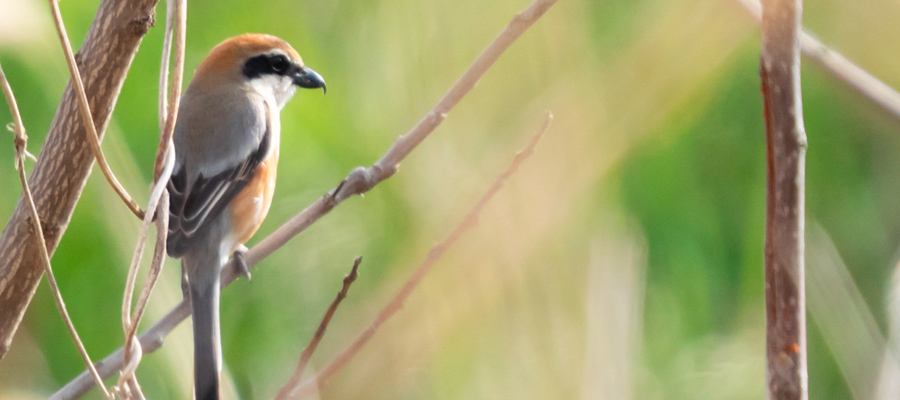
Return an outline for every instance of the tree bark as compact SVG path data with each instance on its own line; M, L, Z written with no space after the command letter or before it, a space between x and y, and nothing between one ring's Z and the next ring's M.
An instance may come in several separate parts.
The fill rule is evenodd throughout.
M144 35L154 23L156 0L103 0L76 58L96 125L102 138L129 68ZM93 158L79 110L76 96L69 82L29 181L36 202L49 252L53 253L66 229L93 165ZM34 233L30 228L26 206L21 197L0 239L0 359L6 354L27 307L39 283L43 270L36 241L28 237Z
M803 0L763 0L761 73L767 148L767 198L765 260L765 283L767 326L767 376L768 400L808 400L804 271L805 209L805 158L807 142L803 119L800 83L800 24Z

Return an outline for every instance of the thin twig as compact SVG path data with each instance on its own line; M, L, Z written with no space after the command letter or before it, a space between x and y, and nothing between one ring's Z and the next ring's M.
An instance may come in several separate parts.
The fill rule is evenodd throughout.
M59 8L58 0L49 0L51 10L53 17L66 59L72 80L72 85L79 101L82 118L87 134L87 139L91 146L92 151L103 174L109 183L132 212L139 218L143 218L144 213L139 206L122 186L113 173L103 153L100 143L99 135L96 129L82 80L64 24Z
M804 223L805 158L807 142L804 126L800 82L800 49L799 42L802 0L765 0L763 4L762 27L761 75L767 148L767 196L765 258L765 283L767 326L767 386L769 399L788 400L806 400L808 396L804 271L805 256L804 251Z
M848 59L838 52L830 48L810 34L805 31L800 32L800 44L802 53L817 62L836 77L842 80L862 94L896 117L900 118L900 93ZM761 21L762 12L759 0L736 0L746 9L750 12L757 21Z
M161 136L156 158L154 173L155 179L160 179L163 167L166 148L170 148L174 155L174 146L170 146L174 132L180 101L180 96L183 83L183 76L185 56L187 0L168 0L166 41L164 45L162 65L163 70L168 70L169 47L171 47L171 38L172 34L168 31L170 26L174 24L175 52L172 80L165 123L161 123ZM166 97L164 84L168 74L161 72L160 81L160 104L164 104ZM161 106L159 111L163 111L165 107ZM167 177L162 181L169 181Z
M94 381L101 389L106 398L112 399L112 395L107 390L99 374L95 368L80 338L68 313L52 269L49 255L44 237L39 215L30 189L27 180L24 162L25 158L27 138L24 127L13 92L1 67L0 68L0 84L2 84L4 94L14 120L15 133L16 164L24 197L31 215L30 220L35 238L40 249L42 263L57 307L68 330Z
M168 196L166 190L166 181L159 180L154 184L147 210L156 210L157 234L154 252L148 277L135 308L134 315L131 315L131 307L137 271L144 251L150 223L153 218L153 214L147 213L143 219L131 265L128 273L123 301L122 317L123 329L125 333L125 343L124 362L131 367L123 369L119 382L120 389L129 380L129 386L135 390L139 387L134 376L137 365L143 352L138 349L134 351L135 334L147 302L161 272L165 255L165 249L166 235L168 231ZM174 165L174 154L167 159L162 176L170 175ZM136 357L135 363L130 363L132 356Z
M168 232L168 213L169 203L168 194L165 189L174 167L175 151L172 138L180 101L180 95L183 79L186 20L186 0L169 0L166 41L161 68L167 72L161 73L160 104L165 104L166 90L172 90L164 121L161 125L160 140L157 153L158 157L154 169L155 179L147 210L155 210L155 215L148 213L144 216L127 278L122 313L123 329L125 333L125 341L123 359L125 366L119 380L119 387L127 387L141 397L139 385L134 374L143 352L138 349L134 352L135 334L149 298L161 272L165 257L166 236ZM135 307L133 317L130 313L137 271L143 255L150 224L155 217L157 224L157 237L148 278ZM171 89L165 87L169 65L168 61L172 35L168 32L174 31L176 40L175 63ZM137 357L132 363L132 355ZM166 108L161 105L161 112Z
M524 161L533 154L536 146L549 127L554 116L549 111L541 128L525 149L517 153L509 168L500 175L494 183L450 234L450 235L431 249L426 258L416 269L400 289L378 315L365 331L360 334L352 343L315 376L305 381L289 394L291 399L301 399L313 394L332 376L349 362L374 335L382 325L402 308L406 300L435 264L449 248L453 246L461 236L476 225L480 214L485 206L502 187L509 177L513 175Z
M496 60L558 0L535 0L527 9L516 15L506 28L473 63L437 104L412 128L394 142L389 150L370 168L356 168L336 187L307 207L253 247L244 255L247 268L252 268L350 196L364 193L397 172L398 164L420 143L437 128L450 111L474 86ZM171 330L190 315L190 306L183 300L139 338L145 354L157 350ZM54 394L53 399L72 399L82 395L94 385L83 372ZM102 376L108 376L122 368L122 348L102 359L98 368ZM233 263L223 269L221 281L224 288L244 273Z
M159 127L160 132L164 131L168 113L167 103L168 99L167 93L173 34L174 28L175 6L175 0L167 0L167 11L163 46L162 50L160 71L158 111Z
M344 277L342 288L338 293L323 317L313 337L310 342L301 354L300 360L296 369L286 385L280 389L274 400L286 400L291 392L299 383L311 357L324 335L328 325L336 310L340 304L346 297L351 285L358 277L358 269L363 257L357 257L349 274Z
M131 326L130 335L134 335L136 328L142 317L151 293L160 275L163 263L165 259L166 241L168 230L168 212L163 212L168 210L169 202L168 192L163 190L157 207L158 217L156 220L157 235L150 271L148 275L147 282L142 290L134 309ZM168 170L171 171L171 167L167 166Z

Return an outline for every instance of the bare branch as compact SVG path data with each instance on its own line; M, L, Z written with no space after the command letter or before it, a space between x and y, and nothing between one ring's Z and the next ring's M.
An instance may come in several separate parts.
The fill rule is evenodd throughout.
M842 80L887 111L900 119L900 93L848 59L836 51L830 48L807 32L801 30L800 37L800 46L803 54L817 62L836 77ZM762 15L761 6L758 0L736 0L754 16L757 21L761 20Z
M18 171L24 198L29 207L31 213L30 218L33 235L41 249L42 264L57 307L75 345L95 382L101 389L106 398L113 399L112 395L108 392L93 364L80 338L68 313L53 272L40 220L31 191L28 185L24 164L27 139L24 127L13 92L1 67L0 68L0 84L2 84L4 94L14 119L15 131L16 166Z
M128 389L143 398L140 387L134 374L143 352L134 344L137 339L135 335L144 310L162 269L166 254L166 242L168 230L168 218L169 200L166 187L174 167L175 157L175 150L172 138L178 111L183 77L187 4L185 0L168 0L166 40L163 56L159 98L160 96L161 111L165 110L166 98L166 83L169 65L168 61L171 44L172 30L176 39L176 50L174 72L165 123L161 123L161 130L154 173L155 179L147 210L155 210L155 215L148 214L144 216L126 283L122 314L123 327L125 338L123 361L126 366L123 370L119 380L119 387ZM157 238L148 278L135 307L134 317L130 313L136 275L142 258L150 223L155 216L157 222ZM136 356L135 360L131 359L132 355Z
M132 351L136 339L135 334L147 303L160 274L164 263L166 238L168 231L168 194L165 189L167 181L159 180L154 184L148 210L156 210L157 234L154 252L148 277L135 308L134 315L131 315L131 307L137 271L142 257L148 234L150 223L155 215L148 213L144 216L132 260L127 277L122 306L122 322L125 335L125 351L123 356L124 363L132 367L123 369L118 385L120 389L129 388L131 393L142 396L134 374L143 352L139 349ZM164 177L171 174L174 164L174 152L167 152L168 156L162 175ZM136 357L135 363L130 363L132 356Z
M358 269L363 257L357 257L349 274L344 277L342 288L338 293L323 317L313 337L308 345L301 354L300 360L296 369L286 385L280 389L275 398L277 400L284 400L288 399L289 394L299 383L311 357L324 335L328 325L336 310L347 294L351 285L358 278Z
M134 333L133 327L139 320L141 312L136 312L136 320L132 320L131 313L131 308L137 272L144 250L149 230L149 226L153 220L154 214L146 213L143 219L136 246L127 276L122 307L123 326L126 333ZM166 181L158 180L154 184L147 210L156 210L157 220L163 220L166 226L163 230L157 232L157 243L156 250L165 250L165 234L167 230L168 214L167 209L163 210L160 206L163 202L161 200L166 188ZM166 164L165 173L171 174L174 163L174 155L170 153ZM156 268L151 268L148 284L155 281L153 277ZM155 252L154 260L162 261L162 256ZM144 305L139 303L135 310L142 310ZM158 243L161 237L163 243ZM161 268L161 263L155 267Z
M763 4L762 25L761 75L766 127L767 157L767 196L765 264L767 327L767 378L768 398L782 400L804 400L808 399L804 271L804 222L805 158L807 142L803 121L800 81L800 25L802 10L802 0L765 0Z
M87 139L88 135L79 115L79 104L73 83L66 88L29 180L29 185L39 214L47 246L46 250L52 255L66 230L75 206L89 175L94 159ZM102 136L107 125L127 72L143 36L152 25L154 0L101 0L96 14L76 58L95 123ZM0 357L6 354L43 273L41 249L32 238L30 208L21 197L0 238Z
M66 59L79 104L84 126L88 133L87 138L101 171L115 191L132 212L139 218L143 218L144 212L121 185L110 168L100 145L100 136L97 131L87 97L70 42L68 38L59 8L58 0L49 0L51 10L53 17Z
M506 28L475 61L464 74L448 91L437 105L433 108L412 128L394 142L386 154L369 168L356 168L336 187L307 207L252 248L245 255L246 266L251 269L259 262L284 245L289 240L307 228L351 195L364 193L396 173L399 163L441 123L448 113L468 92L505 50L544 14L558 0L535 0L527 9L516 15ZM190 314L190 306L183 300L178 305L139 338L145 354L154 351L160 347L165 336ZM94 385L83 372L55 394L52 399L72 399L82 395ZM108 376L122 367L122 348L101 360L98 370L102 376ZM222 271L222 286L227 286L243 273L239 267L232 263Z
M183 83L183 76L185 56L187 0L168 0L167 21L167 28L162 59L162 70L167 72L169 65L169 49L171 45L171 30L174 29L175 43L175 51L174 70L165 122L161 122L161 136L156 158L154 175L157 180L168 181L169 177L161 180L160 175L163 169L166 147L174 154L174 148L171 144L180 103L180 96ZM160 111L164 111L164 106L166 98L165 85L168 73L161 71L160 84Z
M158 108L159 128L160 132L164 131L168 113L168 96L167 96L169 72L170 67L172 43L174 27L175 7L175 0L167 0L167 9L164 38L161 59L159 86L159 97Z
M332 376L349 362L374 335L382 325L402 308L406 300L444 253L465 233L476 225L480 214L484 207L503 186L510 176L514 174L525 160L533 154L537 144L549 127L554 116L549 111L541 128L525 149L517 153L509 168L501 174L460 223L456 227L447 238L433 247L428 254L425 260L415 269L410 277L364 332L314 377L307 380L289 394L289 398L296 399L301 399L313 394Z

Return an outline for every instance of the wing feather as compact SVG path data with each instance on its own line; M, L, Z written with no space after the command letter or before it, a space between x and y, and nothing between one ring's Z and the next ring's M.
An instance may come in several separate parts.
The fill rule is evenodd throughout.
M170 196L170 215L167 242L167 253L173 257L180 257L191 247L196 239L204 234L209 227L211 222L217 218L227 206L250 181L256 173L257 168L269 152L271 131L271 126L267 120L266 130L256 150L245 160L210 177L206 177L201 172L189 189L186 173L187 169L183 165L176 168L167 186Z

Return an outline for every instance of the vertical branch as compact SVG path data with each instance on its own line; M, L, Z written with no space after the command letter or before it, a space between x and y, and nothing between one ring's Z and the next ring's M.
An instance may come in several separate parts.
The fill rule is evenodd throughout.
M167 29L163 51L160 81L160 112L167 111L165 121L161 121L164 115L160 113L161 138L157 153L154 174L156 180L168 181L168 175L163 180L160 176L163 170L166 147L174 154L174 148L171 144L180 103L180 96L183 83L183 75L185 55L187 0L167 0ZM168 68L172 35L170 26L174 26L175 53L174 64L174 70L168 103L168 107L164 106L166 101L165 84L168 77Z
M41 252L41 262L54 298L57 307L73 341L95 382L99 387L107 399L113 398L106 388L99 374L93 364L80 338L68 313L51 267L50 259L39 216L26 176L24 162L25 158L27 138L14 95L1 66L0 69L0 83L14 119L15 131L16 167L18 171L24 198L29 208L32 231L32 235L36 240Z
M167 113L167 105L168 97L166 93L168 89L169 69L171 58L171 51L174 27L175 7L174 0L167 0L167 9L165 25L164 41L162 50L160 71L159 88L158 115L160 132L164 131Z
M803 121L800 85L800 23L802 11L802 0L763 0L761 74L767 148L767 195L765 265L767 328L767 378L768 398L772 400L804 400L808 399L804 278L804 219L805 155L807 143Z
M136 331L146 305L161 271L165 258L166 235L168 231L168 216L169 200L165 189L174 167L175 151L172 138L179 105L183 76L184 58L186 35L186 0L168 0L166 33L161 66L159 104L161 133L154 170L154 182L147 210L156 210L144 216L127 278L122 308L123 329L125 333L125 344L123 348L123 358L125 366L119 380L119 387L126 390L130 389L140 395L140 389L134 374L143 351L137 345ZM130 314L136 277L145 246L150 224L155 216L157 224L157 238L148 278L135 307L134 315ZM175 63L170 95L167 102L166 89L173 32L175 37Z

